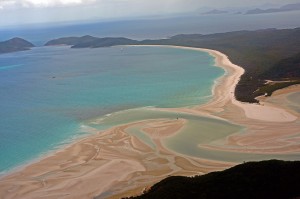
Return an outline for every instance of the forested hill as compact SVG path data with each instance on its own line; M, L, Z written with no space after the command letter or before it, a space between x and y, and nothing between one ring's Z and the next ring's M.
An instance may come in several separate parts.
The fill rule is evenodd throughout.
M238 100L246 102L258 102L254 98L261 94L258 89L262 87L270 94L273 92L272 88L268 89L264 84L266 80L289 80L299 84L300 76L300 62L299 58L300 50L300 27L293 29L269 29L253 31L239 31L206 35L197 34L187 35L177 35L167 39L138 41L125 38L98 38L89 36L79 37L71 37L58 39L50 41L45 45L64 45L62 44L72 45L72 48L84 48L89 47L93 48L120 45L141 45L146 44L150 45L154 44L163 45L174 45L214 49L222 52L229 56L230 60L234 63L244 68L246 71L236 89L235 94Z
M121 37L117 38L110 37L104 38L99 38L88 35L80 37L67 37L56 39L49 41L45 44L45 46L62 45L69 45L73 48L89 48L108 47L118 45L129 45L138 44L139 42L135 40L133 40L126 38Z
M34 47L35 46L31 43L21 38L16 38L18 37L11 39L6 41L0 42L0 54L3 53L7 53L21 51L28 50L32 47Z
M168 199L183 199L187 198L204 199L264 199L268 198L277 199L286 199L299 198L300 194L299 184L300 176L300 161L289 162L274 160L268 160L270 161L254 162L245 163L220 172L213 172L202 176L188 177L183 177L179 176L169 177L154 185L144 194L140 196L132 197L129 199L155 199L159 198Z

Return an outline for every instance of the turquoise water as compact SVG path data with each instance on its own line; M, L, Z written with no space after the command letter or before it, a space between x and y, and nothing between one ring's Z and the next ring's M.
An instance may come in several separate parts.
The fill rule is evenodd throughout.
M276 96L272 96L272 98L268 99L266 99L266 101L288 109L297 112L295 113L300 113L300 92L294 92L290 93Z
M214 58L203 52L162 47L127 47L123 49L119 47L92 49L71 49L67 47L41 47L28 51L0 55L0 117L0 172L5 172L15 167L28 162L56 148L67 141L87 133L82 126L93 120L118 111L150 106L159 107L171 107L188 106L206 102L210 99L211 89L215 79L225 73L221 68L214 67ZM118 123L127 122L123 117L123 120L94 125L99 129L103 129Z
M184 113L178 113L163 111L155 109L143 108L133 109L125 111L117 112L109 116L97 120L87 121L86 125L96 129L100 129L106 125L106 127L122 124L145 120L162 118L166 119L175 120L178 118L185 119L187 123L185 125L177 134L162 139L162 143L169 149L178 154L205 159L220 161L233 162L240 163L246 161L259 161L269 159L294 160L300 160L300 157L298 153L281 154L274 154L268 153L264 154L260 153L249 153L212 150L201 147L202 144L211 144L225 141L227 136L237 133L243 133L245 127L234 124L227 121ZM156 146L151 137L142 130L143 125L137 125L124 129L127 133L137 137L150 147L156 150Z
M289 94L287 97L287 98L290 103L289 105L291 109L299 113L300 113L300 92L294 92L296 93Z

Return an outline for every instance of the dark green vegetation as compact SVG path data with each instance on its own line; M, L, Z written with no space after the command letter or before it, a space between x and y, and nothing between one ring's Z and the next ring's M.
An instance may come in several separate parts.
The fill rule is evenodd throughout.
M125 38L99 38L86 35L87 36L79 37L69 37L61 38L53 40L50 41L45 44L46 46L59 45L71 45L73 49L74 48L89 48L108 47L118 45L123 45L136 44L139 42L137 41Z
M300 76L300 53L299 53L295 55L294 56L283 59L275 64L273 66L270 70L268 70L261 75L260 77L262 78L266 78L269 76L270 76L274 79L282 79L282 77L287 76L290 78L299 78Z
M35 46L31 43L23 39L19 38L14 38L9 40L1 42L0 43L0 53L7 53L21 51L28 50L32 47L34 47Z
M266 87L265 80L275 80L280 81L285 80L293 80L295 85L300 79L300 28L295 29L285 29L281 30L273 29L269 29L254 31L241 31L204 35L199 34L185 35L180 35L174 36L168 39L156 40L151 40L137 41L124 38L97 38L89 36L62 38L48 42L47 45L60 45L62 44L73 45L72 48L78 48L91 47L91 48L112 46L117 45L144 45L142 44L174 45L215 49L229 56L230 60L234 63L244 68L246 72L241 78L241 80L237 86L235 93L237 99L241 101L254 103L258 101L254 99L262 93L256 91L261 87Z
M290 86L296 84L300 84L300 80L295 80L297 81L278 82L270 83L266 85L261 87L256 91L255 90L255 95L260 95L258 96L262 95L271 96L274 91Z
M299 182L300 180L300 161L289 162L274 160L269 161L245 163L220 172L213 172L202 176L190 177L169 177L156 184L146 193L140 196L135 197L131 197L131 199L154 199L158 198L169 199L184 199L188 198L193 199L224 199L222 198L239 199L264 199L269 198L276 199L295 198L300 196Z

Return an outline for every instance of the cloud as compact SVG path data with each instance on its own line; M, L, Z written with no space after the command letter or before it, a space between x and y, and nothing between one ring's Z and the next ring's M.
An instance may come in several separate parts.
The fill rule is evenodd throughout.
M97 1L95 0L0 0L0 9L9 8L16 8L20 7L27 8L43 8L61 6L68 6L85 4L89 4Z
M126 8L132 9L135 8L135 10L142 9L146 12L152 11L150 9L158 10L164 9L172 11L173 9L178 10L189 10L196 9L201 7L210 6L218 8L218 7L235 6L240 6L256 4L270 2L271 0L243 0L226 0L222 1L218 0L0 0L0 9L9 8L37 8L60 7L64 7L80 5L85 5L94 4L101 7L118 7L122 6ZM273 0L271 1L275 3L296 1L298 0Z
M4 9L5 8L14 6L16 3L16 1L14 0L0 0L0 9Z
M24 7L48 7L63 6L74 5L85 4L90 3L96 1L94 0L21 0L21 5Z

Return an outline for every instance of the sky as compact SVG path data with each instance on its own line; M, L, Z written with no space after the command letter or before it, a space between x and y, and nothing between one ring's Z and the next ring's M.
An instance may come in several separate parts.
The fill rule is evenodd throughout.
M209 9L223 9L236 7L257 7L265 5L272 6L278 6L290 3L300 3L300 0L0 0L0 26L6 26L21 25L39 23L76 21L91 20L108 20L157 16L164 16L183 13L193 13L204 8Z

